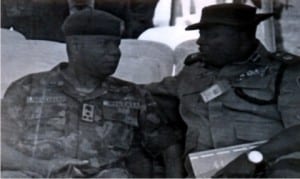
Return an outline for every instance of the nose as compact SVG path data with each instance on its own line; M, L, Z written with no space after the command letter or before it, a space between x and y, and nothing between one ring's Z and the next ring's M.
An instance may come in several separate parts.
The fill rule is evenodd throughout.
M112 52L112 56L113 55L120 57L121 55L121 50L119 48L117 49L116 50Z
M196 42L198 46L199 51L202 52L203 52L203 48L205 45L205 43L202 37L199 37Z
M204 37L205 36L200 36L197 40L196 43L200 46L208 44L207 43Z

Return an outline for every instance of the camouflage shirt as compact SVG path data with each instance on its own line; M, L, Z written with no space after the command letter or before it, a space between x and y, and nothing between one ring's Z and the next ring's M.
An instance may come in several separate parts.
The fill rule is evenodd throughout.
M137 144L136 138L146 150L152 154L156 155L167 147L175 142L169 129L165 127L164 123L158 116L155 103L147 92L130 83L109 77L98 88L88 95L84 95L76 91L69 81L64 78L63 70L67 64L61 64L50 71L29 75L13 83L8 89L2 101L2 139L19 151L29 156L47 160L64 157L75 158L85 160L89 160L90 166L86 172L90 173L94 173L98 171L102 168L117 167L123 167L124 161L131 148Z
M198 151L228 146L255 141L264 140L268 139L283 129L300 123L300 67L299 63L288 65L281 78L279 72L283 61L297 61L295 56L287 54L269 54L262 45L243 63L226 65L220 69L209 67L202 62L198 62L184 68L182 72L175 77L170 77L165 79L159 83L150 84L147 88L154 94L176 96L180 101L179 111L182 118L187 126L187 130L185 138L185 154ZM259 104L249 101L237 94L237 92L252 99L270 101L275 95L275 99L273 103ZM280 92L276 95L276 88Z

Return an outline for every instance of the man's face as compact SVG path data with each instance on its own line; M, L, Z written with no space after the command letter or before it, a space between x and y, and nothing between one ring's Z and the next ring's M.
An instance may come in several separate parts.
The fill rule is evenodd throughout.
M200 51L203 56L203 60L209 64L220 67L238 60L239 54L240 56L239 51L241 42L240 41L240 32L234 28L229 26L217 25L213 25L208 27L202 28L200 30L200 37L197 42Z
M89 36L85 35L83 36L75 36L67 37L68 51L70 58L70 63L76 70L90 75L96 77L105 77L110 75L114 73L118 65L120 59L121 53L119 47L120 43L120 39L112 37L106 36Z

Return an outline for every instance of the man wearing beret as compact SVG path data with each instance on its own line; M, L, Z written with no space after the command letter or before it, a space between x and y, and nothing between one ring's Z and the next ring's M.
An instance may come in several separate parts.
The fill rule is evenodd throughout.
M260 22L270 17L273 14L256 14L256 9L250 6L239 4L220 4L205 7L202 12L202 17L199 23L188 26L185 30L200 30L200 37L197 41L200 52L187 57L184 69L176 77L168 77L161 82L148 85L148 89L156 96L170 97L179 101L177 108L183 121L187 126L185 133L185 151L186 165L189 174L193 176L187 157L189 153L219 148L257 141L268 140L285 128L300 124L300 67L298 57L285 53L270 54L261 43L255 38L256 28ZM256 152L263 157L263 161L275 169L277 164L284 166L281 171L274 172L268 176L277 177L300 177L299 168L299 160L295 159L295 155L290 155L288 159L283 156L292 152L286 148L299 149L299 143L294 143L290 140L281 140L281 145L276 145L272 142L264 144L264 147L258 148ZM231 167L226 168L215 176L222 177L255 177L258 173L254 170L257 165L253 163L246 157L242 157L236 162L231 163ZM282 133L282 137L286 138L286 133ZM263 168L264 175L268 169ZM299 131L293 130L294 134ZM171 109L168 105L166 109ZM272 148L277 150L267 150Z
M115 71L120 59L120 41L123 25L120 19L108 13L89 8L70 15L64 22L62 29L66 37L66 41L69 63L62 63L49 71L26 76L14 82L8 89L2 101L2 139L1 155L2 161L2 177L111 177L115 178L124 177L136 177L127 170L127 158L132 149L142 149L152 156L163 154L167 160L171 153L166 151L173 150L173 146L177 141L171 130L164 125L164 121L160 118L155 103L146 91L130 83L111 77ZM174 170L176 162L170 161Z

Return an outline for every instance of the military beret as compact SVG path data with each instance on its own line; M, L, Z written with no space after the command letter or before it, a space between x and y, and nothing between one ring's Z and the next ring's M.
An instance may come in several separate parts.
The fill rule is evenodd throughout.
M105 35L112 36L121 37L122 33L124 30L124 24L122 20L115 16L106 12L98 10L92 9L84 9L70 15L66 18L62 26L62 30L65 36L80 35Z
M208 6L202 9L202 16L200 22L186 27L186 30L191 30L200 29L207 26L212 25L226 25L238 27L242 27L255 26L259 24L262 21L272 16L274 14L272 13L256 14L256 8L246 5L242 4L230 3L232 4L229 3L225 4L220 4Z
M68 3L72 5L78 6L89 5L93 5L95 2L95 0L68 0Z

